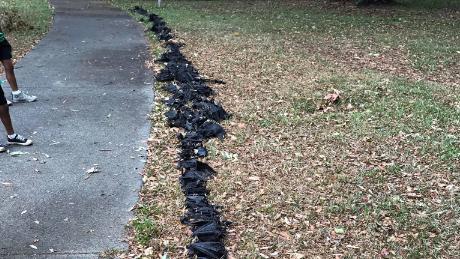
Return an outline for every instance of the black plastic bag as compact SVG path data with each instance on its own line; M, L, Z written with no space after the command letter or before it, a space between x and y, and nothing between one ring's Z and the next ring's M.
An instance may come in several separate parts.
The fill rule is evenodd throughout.
M213 259L218 259L222 258L226 256L226 252L225 248L222 243L218 242L198 242L191 244L189 247L190 252L195 255L199 257L201 257Z
M218 122L229 118L229 116L227 112L223 109L221 105L217 104L212 101L206 100L202 100L204 101L197 102L193 104L192 108L197 110L205 116L210 119Z
M144 16L148 16L148 11L143 8L139 6L135 6L131 11L132 11Z
M221 126L218 124L217 123L208 121L208 122L203 123L198 130L197 133L204 137L202 138L208 139L217 137L218 138L223 139L225 135L225 131L222 126Z
M187 195L205 195L209 194L209 192L206 187L205 182L200 181L196 181L194 182L190 182L186 184L182 185L181 190L182 188L183 193Z
M210 241L216 242L223 238L224 234L224 230L222 226L215 222L212 222L197 228L193 231L192 235L198 238L200 241L205 242L212 242Z
M191 182L200 181L205 181L209 180L210 177L212 177L212 174L208 173L207 171L189 170L188 170L180 177L180 181L182 184L186 184Z

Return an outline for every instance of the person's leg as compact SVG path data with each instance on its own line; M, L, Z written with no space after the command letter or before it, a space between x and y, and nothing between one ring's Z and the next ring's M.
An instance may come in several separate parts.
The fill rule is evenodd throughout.
M10 119L7 102L0 85L0 119L5 127L7 134L14 134L14 131L12 127L11 118ZM6 147L1 142L0 145L0 153L7 151Z
M14 130L12 124L10 116L6 98L5 99L4 93L0 85L0 119L4 126L6 130L8 135L10 135L14 134Z
M11 119L9 112L9 108L7 104L2 104L4 105L0 105L0 118L3 124L8 135L13 135L14 133L14 131Z
M4 41L0 43L0 60L4 67L7 80L12 90L12 102L31 102L36 101L37 97L35 96L28 95L21 91L18 86L16 78L14 69L14 65L12 61L12 48L8 41L4 39Z
M7 59L1 61L4 67L7 80L12 90L12 91L16 91L20 90L18 88L17 82L14 71L14 65L11 59Z
M0 105L0 119L2 122L7 132L7 134L14 134L14 131L12 127L11 119L9 115L8 109L8 105L6 104L2 104L4 105ZM0 153L6 152L7 150L3 143L0 142ZM0 99L2 98L1 96ZM1 91L1 87L0 89ZM6 109L5 107L6 105Z
M15 133L13 127L11 119L9 112L9 108L5 101L5 104L0 105L0 119L2 122L6 130L8 136L7 137L7 143L10 145L14 145L29 146L33 144L32 140L26 138L20 135ZM4 152L6 148L2 147L4 148L0 148L0 152Z
M7 134L7 143L11 145L13 144L16 145L28 146L33 144L34 143L30 140L20 135L15 133L13 127L8 105L2 89L0 85L0 120L4 126L6 130ZM2 152L6 151L5 147L4 146L0 144L0 152Z

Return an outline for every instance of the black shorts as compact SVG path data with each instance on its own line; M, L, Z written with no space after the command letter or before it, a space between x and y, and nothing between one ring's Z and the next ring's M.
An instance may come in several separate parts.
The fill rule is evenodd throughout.
M4 95L4 93L0 85L0 106L3 105L7 104L7 101Z
M0 42L0 60L7 60L12 58L12 48L8 41L5 39L4 41Z

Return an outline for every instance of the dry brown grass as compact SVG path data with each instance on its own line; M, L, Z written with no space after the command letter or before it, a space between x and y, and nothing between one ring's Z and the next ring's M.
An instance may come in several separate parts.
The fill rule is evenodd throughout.
M415 257L430 257L451 258L459 256L460 242L458 236L460 151L458 147L460 108L458 89L458 55L454 54L451 61L444 63L436 58L437 53L422 54L423 62L434 62L438 68L430 71L415 67L410 47L384 48L381 42L371 43L367 49L357 36L349 41L316 31L301 29L292 31L292 21L268 26L274 20L257 16L257 10L270 11L264 2L251 2L235 6L219 2L177 3L159 11L172 25L181 41L187 43L184 52L204 76L225 80L227 85L212 85L219 92L216 98L234 117L224 125L229 134L224 142L212 140L206 144L211 153L208 161L220 173L209 185L213 202L223 206L223 216L234 223L229 229L227 245L232 258L244 258ZM156 180L175 187L175 195L160 194L156 200L171 208L160 212L160 224L169 229L179 228L177 215L181 215L180 197L177 193L177 175L166 181ZM171 146L173 133L164 132L152 148L155 152ZM158 243L171 234L184 244L186 231L158 235ZM340 96L339 103L330 103L323 97L336 91ZM282 16L287 20L292 9L288 4ZM406 30L404 26L389 36L398 37ZM354 21L343 29L356 32ZM178 249L169 254L174 258L183 256ZM410 14L419 20L428 13ZM167 155L155 158L171 161ZM456 50L455 42L445 41ZM369 15L351 10L356 15ZM263 29L254 32L258 25ZM164 172L158 167L154 172ZM239 22L248 18L248 23Z
M144 242L140 242L139 239L143 234L131 223L128 229L132 233L129 237L130 251L121 255L122 258L142 255L154 258L159 258L162 254L167 254L175 258L185 257L186 251L186 245L190 242L189 238L190 234L188 228L180 223L180 217L183 211L183 197L178 180L181 173L176 169L177 143L176 134L178 130L169 128L163 114L166 109L162 102L165 97L162 93L159 85L156 86L156 103L155 110L152 115L152 124L153 126L149 140L149 144L151 147L148 151L148 160L147 165L144 171L143 181L144 183L139 202L135 209L137 217L132 222L139 222L141 227L144 220L153 220L154 228L153 233L146 234L153 234L149 241Z

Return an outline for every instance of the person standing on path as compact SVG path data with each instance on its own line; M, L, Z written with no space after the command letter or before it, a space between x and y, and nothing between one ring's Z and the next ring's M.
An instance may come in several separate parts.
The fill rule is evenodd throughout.
M12 123L11 118L9 113L9 109L6 98L5 97L0 83L0 119L2 122L6 130L7 134L7 144L12 145L17 145L28 146L32 145L32 141L20 135L15 133ZM6 151L6 147L4 146L0 143L0 153Z
M37 100L37 97L35 96L28 95L20 90L19 90L16 79L14 71L14 65L12 61L12 47L6 39L4 34L0 27L0 60L5 70L7 80L12 90L12 102L16 103L19 102L33 102ZM11 102L7 101L8 105L11 105ZM3 91L2 94L3 97Z

